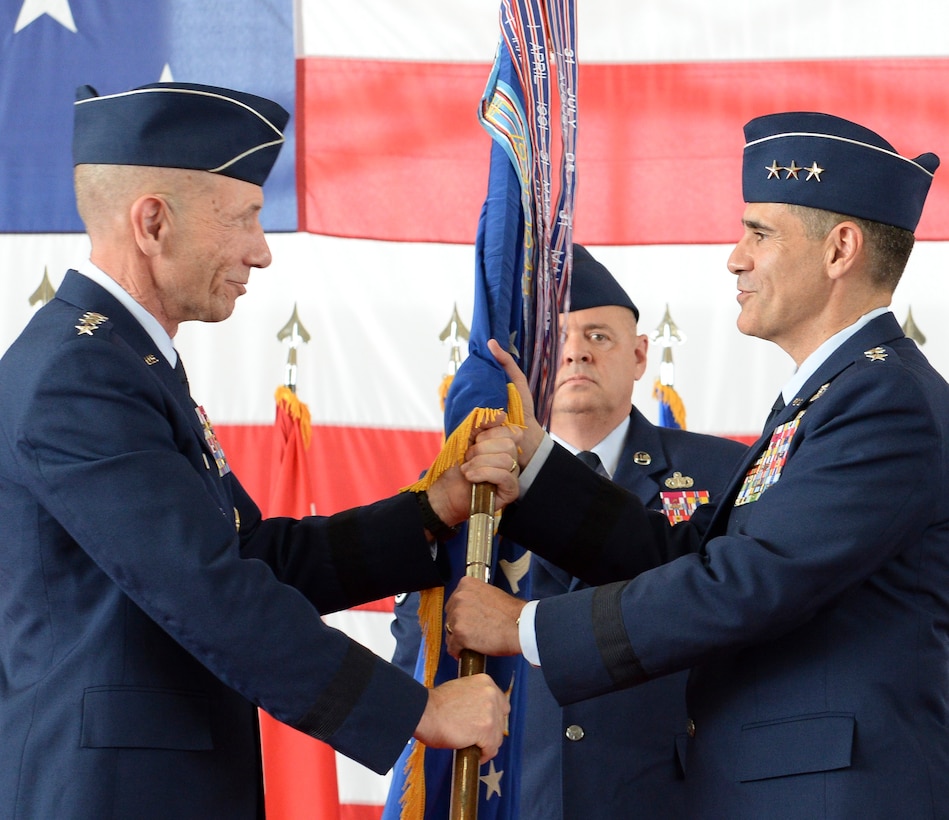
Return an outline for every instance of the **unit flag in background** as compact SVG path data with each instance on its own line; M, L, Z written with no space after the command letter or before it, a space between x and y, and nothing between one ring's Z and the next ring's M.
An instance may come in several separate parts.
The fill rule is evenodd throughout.
M265 711L259 710L266 813L269 820L339 820L340 813L335 752L331 747L270 717ZM275 393L276 403L272 453L271 492L264 513L268 516L302 517L317 514L307 454L313 436L309 409L288 386L281 386Z
M668 304L659 326L650 335L652 342L660 348L659 363L659 373L654 384L653 395L659 404L658 422L659 426L686 430L686 414L684 404L675 386L675 368L673 350L674 345L685 343L686 338L672 319Z

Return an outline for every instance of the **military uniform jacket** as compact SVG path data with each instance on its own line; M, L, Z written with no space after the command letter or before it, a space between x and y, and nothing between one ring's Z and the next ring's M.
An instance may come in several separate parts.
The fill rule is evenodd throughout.
M780 818L945 817L949 811L949 451L949 388L900 329L891 313L870 321L829 357L753 448L724 496L703 542L689 524L671 527L620 489L579 468L563 450L555 449L524 499L504 512L502 530L599 587L540 602L535 623L545 678L560 703L570 703L692 666L687 699L691 725L686 784L692 818Z
M636 687L560 707L545 681L543 671L524 664L528 678L521 765L521 819L526 820L579 820L596 816L597 820L626 820L632 815L651 819L686 818L682 775L687 719L685 704L686 671L674 674ZM663 509L661 494L708 491L712 504L726 485L747 447L732 440L655 426L634 408L613 481L636 495L649 509ZM584 587L583 582L535 555L531 558L530 597L545 598Z
M78 273L69 272L55 300L42 308L0 362L0 816L6 818L237 818L257 816L262 806L256 705L381 773L393 764L413 731L428 699L425 688L324 623L319 614L440 580L412 496L398 497L328 518L264 519L228 468L185 388L144 330L110 294Z

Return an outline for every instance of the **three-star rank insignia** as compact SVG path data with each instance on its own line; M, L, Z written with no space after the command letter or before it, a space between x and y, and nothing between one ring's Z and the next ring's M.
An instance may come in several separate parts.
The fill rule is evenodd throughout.
M788 166L782 166L778 164L777 160L773 160L770 166L765 166L765 169L768 173L767 179L782 179L781 174L782 171L786 172L785 180L793 179L798 181L802 178L798 175L802 172L808 172L803 181L808 181L815 180L821 182L821 174L826 171L814 160L810 166L799 166L794 159Z
M95 330L103 323L108 321L108 317L98 313L92 312L86 312L80 319L80 323L75 326L78 331L78 335L88 335L92 336Z
M888 355L887 351L882 347L876 347L864 352L864 355L871 361L885 361Z

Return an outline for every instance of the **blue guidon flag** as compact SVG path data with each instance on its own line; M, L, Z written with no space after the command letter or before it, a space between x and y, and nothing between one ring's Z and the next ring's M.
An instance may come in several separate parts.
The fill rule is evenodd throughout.
M425 487L454 460L463 458L469 430L487 415L504 410L512 423L524 418L516 393L486 346L491 337L508 347L527 375L539 417L548 416L559 346L558 314L566 307L572 242L576 113L575 9L573 2L505 2L501 6L501 41L480 109L481 123L492 136L487 195L480 217L476 240L475 298L468 355L455 376L445 403L446 446L417 488ZM451 798L453 751L429 749L412 740L397 763L383 818L443 818L448 816ZM487 658L486 671L511 700L509 731L497 757L480 769L479 818L514 818L518 817L519 719L524 692L519 673L522 657ZM442 625L443 595L449 595L465 570L465 528L449 547L453 580L442 590L423 591L418 614L422 627L422 644L415 676L430 686L458 677L458 663L445 652ZM513 595L528 597L529 554L519 545L495 538L491 581ZM562 148L558 180L553 180L550 143L559 107ZM551 74L557 77L556 96L551 86Z

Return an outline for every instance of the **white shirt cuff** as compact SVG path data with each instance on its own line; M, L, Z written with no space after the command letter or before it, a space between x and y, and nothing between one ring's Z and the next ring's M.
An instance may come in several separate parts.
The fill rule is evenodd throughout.
M532 666L537 667L541 665L535 630L535 617L538 600L532 600L527 603L521 611L518 622L519 639L522 655Z
M532 483L548 458L554 447L554 440L546 433L528 464L521 473L519 479L519 497L523 497L529 489Z

